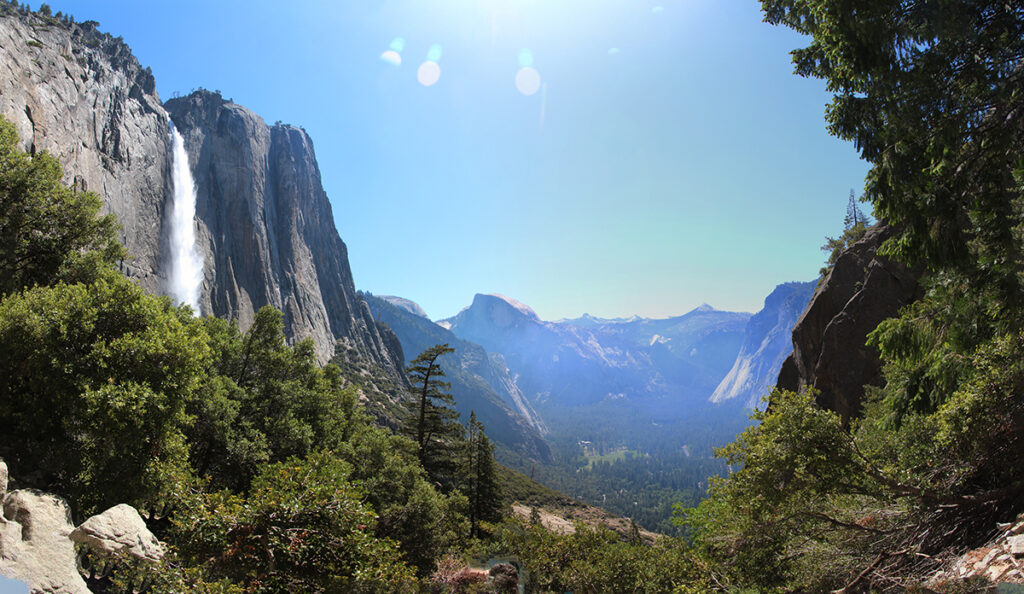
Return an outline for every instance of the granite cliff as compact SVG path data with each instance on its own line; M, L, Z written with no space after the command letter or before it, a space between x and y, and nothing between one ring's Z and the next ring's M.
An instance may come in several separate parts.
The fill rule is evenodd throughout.
M717 403L732 400L742 403L748 409L756 408L764 395L769 393L775 382L784 361L793 350L792 333L795 323L806 307L816 285L816 281L786 283L778 286L765 300L763 309L748 320L740 351L732 367L711 396L711 400Z
M122 269L149 291L160 291L162 223L169 184L169 147L167 116L156 93L154 78L148 69L143 69L122 41L97 31L94 23L68 24L39 15L20 15L5 5L0 11L0 114L15 124L27 152L46 151L56 156L63 166L67 183L101 194L109 211L117 214L123 226L122 243L133 256Z
M24 14L5 5L0 10L0 114L14 122L27 150L53 153L64 166L67 182L98 193L123 225L122 240L132 257L121 266L125 273L151 292L166 292L166 241L165 205L172 192L169 123L172 119L183 136L197 187L197 246L206 266L200 301L204 313L236 319L245 330L259 307L269 304L282 310L290 339L312 338L322 363L334 354L336 340L350 354L404 382L399 341L375 323L365 303L356 294L344 244L334 227L331 206L322 188L312 143L303 130L285 125L268 126L255 114L206 90L162 104L151 73L142 67L122 40L99 32L92 21L79 24L38 14Z

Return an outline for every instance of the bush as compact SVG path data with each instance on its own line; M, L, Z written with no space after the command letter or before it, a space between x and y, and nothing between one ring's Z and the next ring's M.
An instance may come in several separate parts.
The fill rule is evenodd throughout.
M196 565L203 566L210 578L228 578L253 592L328 592L354 590L392 591L413 583L413 572L400 559L400 554L394 542L374 537L375 517L372 508L362 503L364 493L349 481L350 465L325 452L268 466L254 481L247 497L227 493L199 494L175 514L173 536L184 558Z

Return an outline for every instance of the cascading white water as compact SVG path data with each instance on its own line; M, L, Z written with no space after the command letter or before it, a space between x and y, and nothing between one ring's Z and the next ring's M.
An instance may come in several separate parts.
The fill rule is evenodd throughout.
M188 155L185 150L183 138L171 123L170 127L173 160L172 167L173 197L168 219L169 227L168 290L173 298L192 307L196 314L201 314L199 302L200 292L203 276L203 260L196 251L194 222L196 203L196 189L190 169Z

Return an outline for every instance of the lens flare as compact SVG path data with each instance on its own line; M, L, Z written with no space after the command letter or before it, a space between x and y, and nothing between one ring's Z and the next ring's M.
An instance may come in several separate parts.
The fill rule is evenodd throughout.
M533 63L533 56L531 50L524 48L519 51L518 57L518 61L520 68L527 68L532 67Z
M397 52L402 52L405 46L405 42L404 38L400 37L396 37L389 45L390 50Z
M441 70L437 62L429 60L421 64L417 72L417 79L419 83L426 87L429 87L437 83L441 74Z
M401 65L401 55L397 51L389 50L384 52L380 56L381 60L396 67Z
M437 62L440 60L442 53L442 45L434 43L436 44L431 45L428 51L427 56L427 60L430 62Z
M616 55L621 53L620 49L616 47L613 47L608 50L608 55Z
M524 95L528 96L533 95L540 89L541 81L539 73L533 67L523 67L517 73L515 79L515 85L518 91Z

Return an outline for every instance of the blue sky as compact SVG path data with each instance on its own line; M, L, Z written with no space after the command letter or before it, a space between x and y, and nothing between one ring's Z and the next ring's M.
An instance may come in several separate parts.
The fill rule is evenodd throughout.
M304 127L312 138L339 232L346 242L357 288L414 299L435 319L453 315L479 292L500 292L532 306L544 320L579 316L678 315L706 302L721 309L756 311L775 284L816 278L824 236L839 233L850 188L860 191L867 168L850 145L828 136L822 116L828 97L822 82L793 76L788 52L805 42L797 34L762 23L759 3L734 0L468 0L174 2L52 1L51 8L101 22L101 30L123 36L143 65L152 66L162 99L203 87L217 90L272 122L279 120ZM425 87L416 75L427 58L435 58L437 82ZM534 68L524 80L541 83L530 96L516 88L517 73L524 65ZM400 48L401 65L380 58L391 47Z

